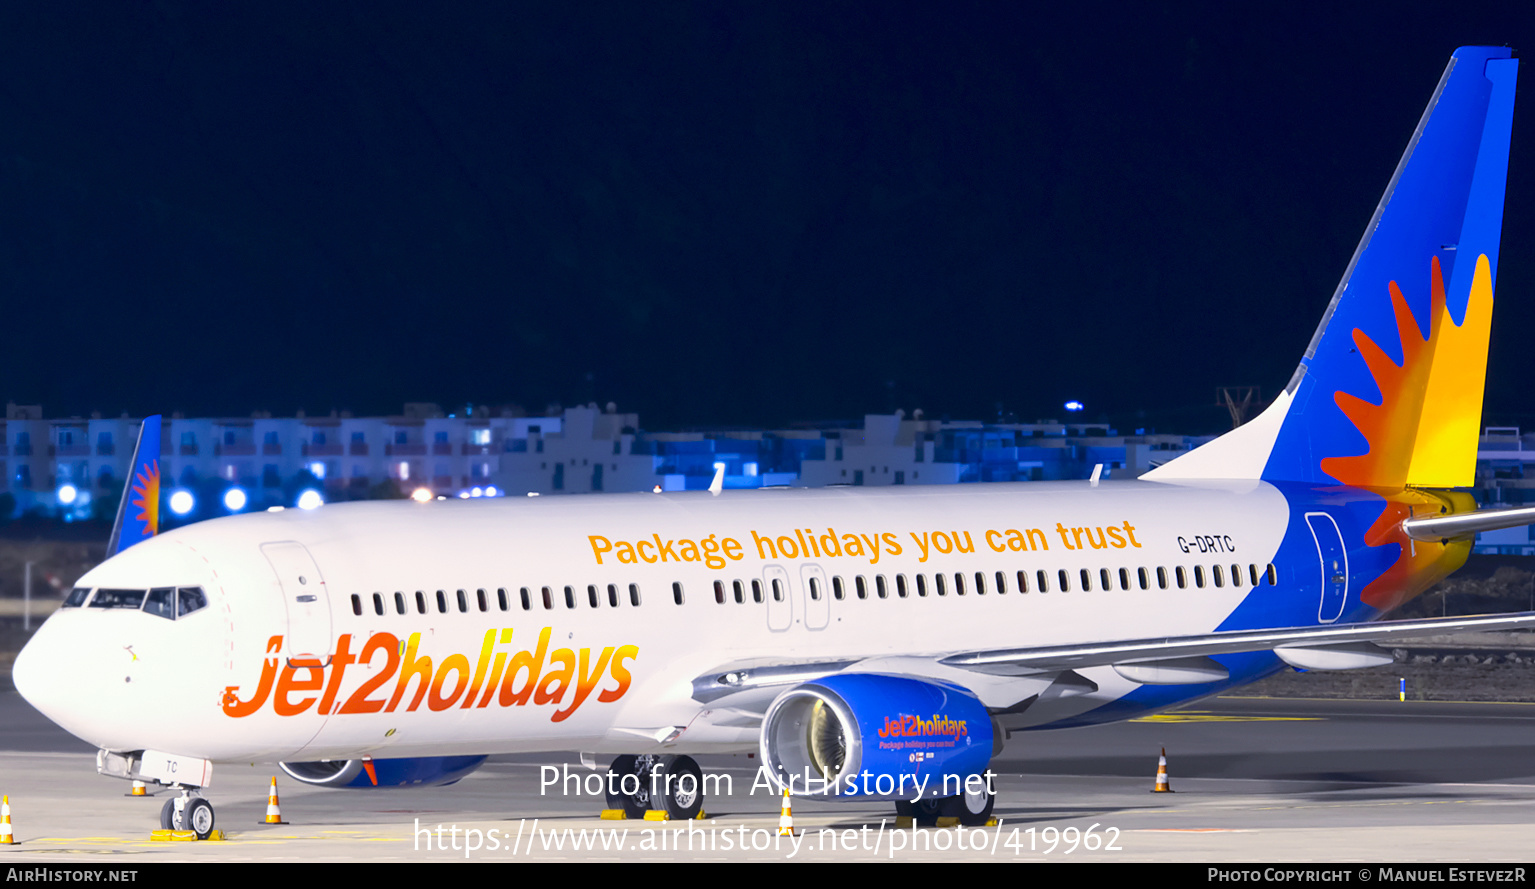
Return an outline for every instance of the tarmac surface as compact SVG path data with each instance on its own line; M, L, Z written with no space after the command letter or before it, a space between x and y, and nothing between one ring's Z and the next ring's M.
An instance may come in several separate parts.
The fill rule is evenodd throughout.
M698 757L705 774L729 777L733 792L709 797L706 820L692 822L600 821L603 800L572 789L587 772L573 755L499 756L454 786L375 791L323 790L277 777L285 826L262 825L273 765L218 765L209 796L226 841L165 844L148 839L169 792L147 799L126 797L127 783L94 774L94 749L56 728L12 692L0 692L0 792L9 796L17 845L0 848L0 862L111 867L165 861L454 861L983 860L1255 862L1530 862L1535 851L1535 704L1371 701L1223 697L1148 719L1092 728L1016 734L997 761L1000 824L993 828L896 830L889 803L795 803L795 840L777 837L780 797L753 784L756 758ZM1172 794L1151 794L1160 749L1166 747ZM576 775L570 783L541 787L543 779Z

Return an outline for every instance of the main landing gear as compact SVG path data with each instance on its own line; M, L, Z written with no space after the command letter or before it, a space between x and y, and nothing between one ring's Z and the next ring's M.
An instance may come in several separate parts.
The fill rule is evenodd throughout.
M607 804L610 809L622 809L629 819L644 819L648 811L664 811L669 820L693 820L702 810L704 795L701 769L691 757L680 755L625 755L617 757L609 768L607 778Z
M966 792L956 796L936 798L925 798L915 803L908 801L897 801L896 808L897 817L912 818L917 826L925 827L958 825L974 827L985 826L988 822L995 804L996 795L993 787L982 787L973 791L967 787Z
M167 800L161 811L160 817L161 827L165 829L194 831L199 840L206 840L214 832L215 816L212 804L207 800L198 796L192 796L189 788L180 786L181 795Z

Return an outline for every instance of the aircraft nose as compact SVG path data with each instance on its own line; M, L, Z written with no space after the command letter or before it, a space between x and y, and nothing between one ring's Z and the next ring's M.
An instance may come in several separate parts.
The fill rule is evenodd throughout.
M53 718L61 698L59 677L63 672L56 663L55 644L47 637L55 635L39 629L18 654L12 666L12 680L17 691L27 702L45 715Z
M18 654L12 669L13 684L24 699L45 716L76 736L102 746L115 727L121 710L136 703L132 690L125 685L109 687L102 665L82 653L101 648L100 640L88 635L80 636L79 627L61 627L56 615L43 625ZM122 684L125 671L120 669L111 673Z

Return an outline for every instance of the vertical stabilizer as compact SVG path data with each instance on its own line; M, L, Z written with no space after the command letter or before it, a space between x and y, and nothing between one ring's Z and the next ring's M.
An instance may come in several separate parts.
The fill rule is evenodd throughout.
M1457 487L1473 483L1498 255L1518 62L1505 47L1463 47L1454 53L1297 370L1279 399L1251 423L1144 476L1151 479L1235 477L1386 487Z
M108 558L155 535L158 531L158 516L160 497L160 470L158 461L161 451L161 415L152 415L143 421L107 548Z

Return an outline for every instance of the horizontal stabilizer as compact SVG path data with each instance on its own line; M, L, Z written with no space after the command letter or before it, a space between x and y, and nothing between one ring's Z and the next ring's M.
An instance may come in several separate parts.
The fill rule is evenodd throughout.
M1483 510L1477 512L1419 518L1410 518L1402 522L1403 531L1413 539L1426 541L1470 538L1482 532L1525 526L1535 524L1535 506L1505 509Z

